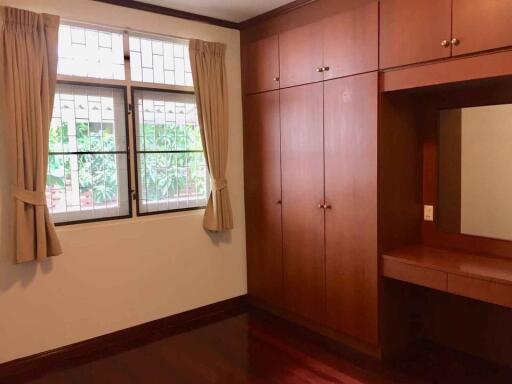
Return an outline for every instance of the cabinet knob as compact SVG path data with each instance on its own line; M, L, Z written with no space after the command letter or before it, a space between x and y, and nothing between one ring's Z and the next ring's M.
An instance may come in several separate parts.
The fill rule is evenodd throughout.
M442 41L441 44L443 47L449 47L450 45L450 41L445 39L445 40Z
M329 71L330 69L330 67L329 66L325 66L323 67L322 68L322 72Z
M321 203L316 206L320 209L323 209L324 208L324 204Z
M324 67L318 67L317 69L316 67L316 72L319 72L320 73L324 71Z
M458 46L460 44L460 40L456 38L454 38L451 40L451 44L455 46Z
M330 209L333 207L331 205L327 204L328 205L324 204L324 209Z
M275 77L274 76L273 81L277 82L281 79L279 77Z
M277 200L276 204L281 205L282 204L282 200Z

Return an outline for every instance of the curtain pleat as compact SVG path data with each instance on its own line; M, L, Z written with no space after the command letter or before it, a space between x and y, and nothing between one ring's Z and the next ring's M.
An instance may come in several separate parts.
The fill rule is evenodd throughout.
M217 232L233 229L233 219L226 175L226 171L228 151L229 126L228 109L227 78L225 63L226 46L222 44L197 40L191 40L189 44L191 66L195 90L195 94L203 147L211 181L211 192L205 213L203 224L206 230Z
M59 17L7 7L0 7L0 86L3 91L0 114L0 120L6 142L10 176L15 238L15 261L19 263L43 259L61 254L62 250L46 204L45 192L47 175L49 135L56 81Z

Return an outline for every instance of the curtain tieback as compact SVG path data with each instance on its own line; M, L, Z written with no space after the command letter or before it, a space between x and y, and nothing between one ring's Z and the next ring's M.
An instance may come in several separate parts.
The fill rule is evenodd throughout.
M46 196L44 192L40 192L27 190L13 185L13 194L14 198L20 201L36 206L46 205Z
M227 180L225 179L212 179L211 182L211 186L213 190L219 191L224 189L227 188Z

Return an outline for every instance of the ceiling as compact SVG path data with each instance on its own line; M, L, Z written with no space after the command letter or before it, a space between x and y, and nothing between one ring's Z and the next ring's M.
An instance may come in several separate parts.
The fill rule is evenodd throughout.
M292 0L140 0L146 3L188 12L234 22L241 22L281 6L290 2Z

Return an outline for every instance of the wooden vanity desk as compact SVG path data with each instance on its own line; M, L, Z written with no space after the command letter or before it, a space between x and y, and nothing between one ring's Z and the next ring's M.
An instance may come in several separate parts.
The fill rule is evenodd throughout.
M382 270L382 275L386 277L454 294L507 307L512 309L512 259L481 255L451 250L430 247L419 245L399 249L387 252L383 255Z

